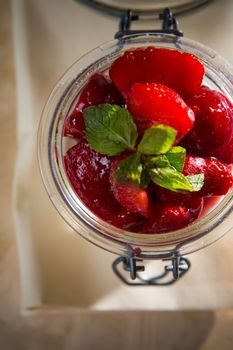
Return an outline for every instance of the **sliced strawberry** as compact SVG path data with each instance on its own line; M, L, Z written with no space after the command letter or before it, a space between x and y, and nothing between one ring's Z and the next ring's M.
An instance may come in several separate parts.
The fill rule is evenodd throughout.
M204 179L204 185L200 191L198 195L207 196L214 196L225 195L228 191L233 185L232 166L225 165L215 158L211 157L209 158L205 158L189 155L187 154L183 171L184 175L193 175L201 173L204 173L205 178Z
M194 55L164 48L156 48L151 46L144 49L141 48L125 52L123 55L113 62L109 73L112 80L121 93L124 98L127 99L130 89L134 83L157 83L165 85L173 89L184 98L187 98L195 94L201 85L204 73L204 68L202 64Z
M133 213L138 213L148 218L150 209L149 200L147 191L136 186L132 184L121 184L117 182L114 176L114 173L124 156L120 155L121 156L116 157L112 164L110 175L111 189L115 197L120 204L125 208Z
M73 111L67 119L65 123L64 136L79 137L84 135L84 123L82 111L88 106L97 105L103 103L116 104L122 106L125 104L123 99L113 84L101 73L97 73L91 77L89 81L82 92L75 107Z
M141 214L142 215L148 217L149 215L149 206L148 195L146 191L138 188L136 186L132 185L120 185L116 183L114 185L112 182L112 190L114 195L117 200L123 207L132 212Z
M156 203L157 202L168 203L172 203L176 205L186 205L190 199L192 201L193 196L194 197L203 197L197 192L182 192L184 193L179 192L175 192L159 186L152 182L151 182L149 187L151 192L155 198Z
M132 114L137 124L140 133L143 131L149 126L159 124L163 124L168 125L174 128L178 131L177 140L178 142L192 127L195 119L193 111L186 104L180 96L173 90L163 85L154 83L148 84L135 83L131 88L129 96L128 107Z
M161 187L151 182L149 189L155 198L156 205L154 211L149 219L145 222L140 225L137 229L138 232L149 233L157 232L158 233L162 233L171 231L179 229L188 225L198 218L203 208L203 200L201 196L196 193L177 193Z
M120 228L129 229L137 223L141 221L141 216L131 212L120 205L113 195L110 188L109 175L112 162L112 158L104 155L101 155L92 150L86 140L82 139L77 145L69 149L64 158L64 161L67 175L74 190L87 207L98 216L107 222Z
M229 163L233 163L233 105L224 95L217 91L211 90L207 87L201 87L197 93L191 98L187 102L194 112L195 116L195 121L193 129L188 133L182 142L186 146L198 153L199 155L216 157L223 162Z
M183 201L179 204L174 201L168 202L158 202L155 208L152 216L147 220L136 228L137 232L144 233L164 233L180 229L187 226L197 219L203 207L203 198L193 197L192 200Z

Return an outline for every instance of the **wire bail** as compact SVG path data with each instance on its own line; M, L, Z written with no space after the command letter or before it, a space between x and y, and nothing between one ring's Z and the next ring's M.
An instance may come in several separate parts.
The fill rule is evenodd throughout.
M165 8L163 12L164 13L159 14L159 19L162 20L162 28L160 29L154 30L156 29L148 30L133 30L129 29L131 28L132 21L139 20L140 20L140 15L136 14L134 14L132 10L129 9L121 18L119 25L119 31L115 34L115 38L118 39L128 35L143 33L154 34L171 34L177 36L183 36L183 32L179 30L178 22L175 16L171 11L169 8Z
M171 261L171 265L165 265L164 270L161 274L148 278L144 277L139 273L145 271L145 266L136 264L144 262L140 258L120 256L112 263L112 267L114 272L123 283L130 286L166 286L174 284L175 282L187 273L191 266L190 262L187 258L182 256L174 255ZM125 272L130 273L128 275L123 272Z

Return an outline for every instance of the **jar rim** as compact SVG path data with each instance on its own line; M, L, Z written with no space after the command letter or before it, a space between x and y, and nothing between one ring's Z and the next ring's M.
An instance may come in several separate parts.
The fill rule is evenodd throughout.
M205 217L198 219L187 227L169 233L148 235L126 231L112 226L96 216L82 203L69 184L64 167L62 153L63 155L63 132L62 117L64 121L68 111L64 112L64 106L69 103L69 111L73 100L72 91L79 83L79 92L94 71L105 67L112 60L130 47L152 44L166 47L170 45L175 49L192 53L199 57L209 70L209 74L213 74L214 66L216 76L219 80L217 84L218 89L225 89L224 92L231 100L233 95L232 67L217 53L203 45L186 38L178 38L168 34L161 34L157 35L151 34L138 33L119 39L112 40L94 49L80 58L66 71L53 90L43 110L38 133L38 155L41 175L49 196L55 206L61 215L72 228L88 240L102 248L120 255L131 255L140 248L141 252L140 256L144 258L162 258L172 256L175 251L181 254L188 254L212 243L228 231L233 226L227 222L226 227L220 232L216 232L217 228L228 218L233 209L232 201L233 191L229 192L217 207Z
M213 0L175 0L167 1L165 6L163 1L154 1L146 0L142 2L136 1L135 0L129 1L107 0L84 0L85 4L92 6L101 11L104 11L111 14L116 15L123 14L129 9L133 11L136 14L148 17L153 17L161 12L164 8L164 7L168 8L172 11L177 15L182 14L188 11L191 11L203 6L212 1Z

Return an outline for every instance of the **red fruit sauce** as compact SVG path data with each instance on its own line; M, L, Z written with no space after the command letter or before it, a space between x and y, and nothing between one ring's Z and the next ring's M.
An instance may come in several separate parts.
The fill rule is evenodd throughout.
M216 91L201 86L204 73L204 66L195 56L174 50L150 47L128 51L113 62L108 72L93 75L81 92L72 113L67 118L64 128L64 136L75 139L75 145L68 149L64 157L64 164L68 178L73 189L80 199L93 213L107 222L121 229L148 234L165 233L186 227L215 208L233 185L232 167L233 157L233 106L227 97ZM171 126L179 132L175 143L188 149L183 172L185 176L204 173L205 179L204 185L200 191L196 192L177 193L158 186L151 182L145 190L133 186L118 184L112 176L122 155L110 156L100 154L93 150L86 140L83 116L83 110L89 106L94 106L103 103L115 104L129 109L137 126L139 135L154 124L163 124Z

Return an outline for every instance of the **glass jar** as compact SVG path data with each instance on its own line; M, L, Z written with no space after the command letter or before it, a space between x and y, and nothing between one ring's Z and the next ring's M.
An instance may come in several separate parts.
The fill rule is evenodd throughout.
M122 55L124 51L134 48L145 47L152 45L163 48L175 49L184 52L192 53L200 59L204 65L205 69L204 85L224 93L232 102L233 96L233 69L226 61L215 52L201 44L186 38L164 33L137 33L124 36L99 46L82 57L72 65L56 84L44 108L40 124L38 137L39 143L38 150L40 168L44 184L51 200L62 217L76 232L92 243L110 252L127 257L139 257L143 259L167 259L188 254L210 245L229 231L233 226L233 218L232 214L233 204L233 190L231 190L215 208L206 215L187 227L172 232L161 234L143 234L130 232L114 227L93 214L82 202L72 188L67 177L63 161L64 155L70 145L63 133L65 120L72 110L80 92L93 74L107 70L115 59Z

